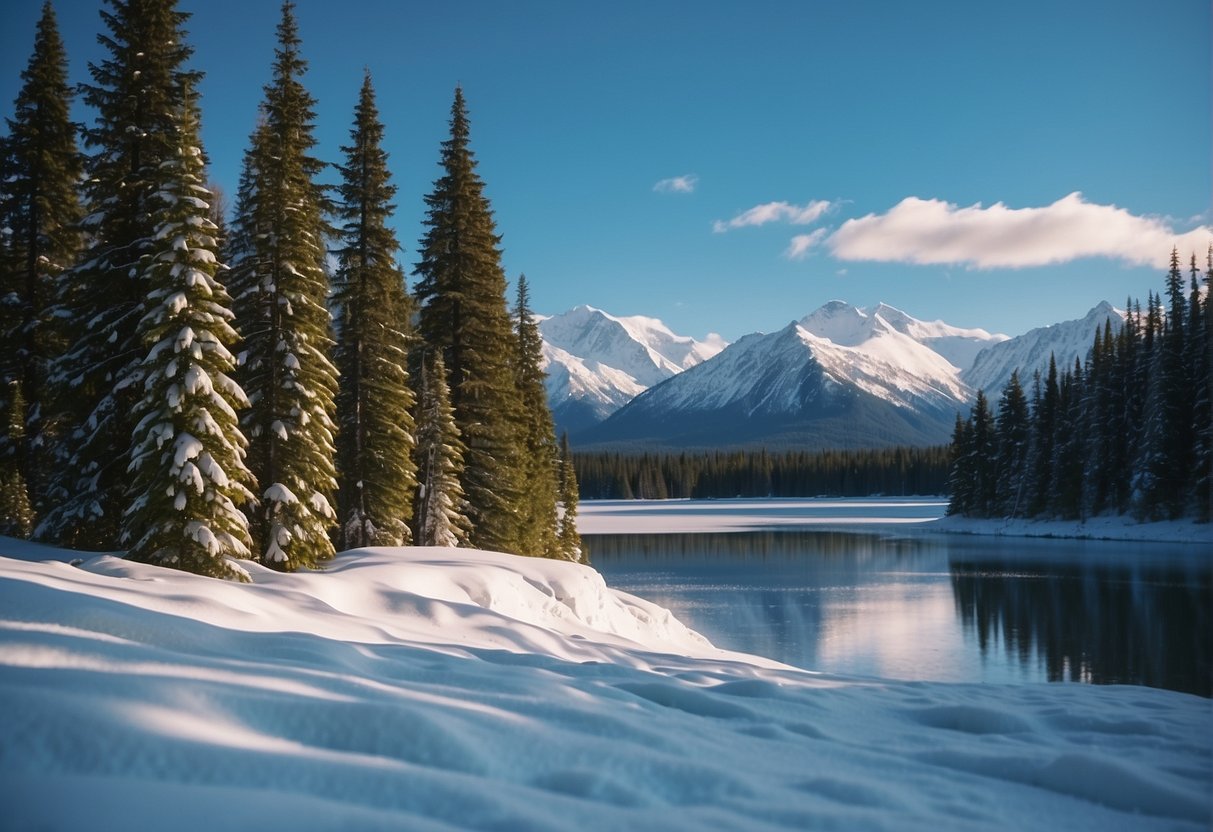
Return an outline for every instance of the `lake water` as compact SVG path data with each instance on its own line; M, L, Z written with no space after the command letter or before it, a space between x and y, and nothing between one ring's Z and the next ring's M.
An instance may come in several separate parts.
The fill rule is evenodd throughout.
M720 647L762 655L803 668L831 673L911 680L1005 683L1051 681L1142 684L1210 696L1213 691L1213 581L1208 554L1191 545L982 537L921 533L896 524L922 521L922 503L888 508L870 500L851 529L835 503L800 523L788 522L787 511L776 511L774 529L754 530L761 522L750 505L748 531L728 531L586 535L593 563L612 586L665 606ZM669 510L702 514L709 527L720 524L709 503L682 504ZM813 516L830 516L830 529L815 522ZM648 503L637 512L660 510L660 503ZM871 526L880 513L892 524ZM626 506L622 518L614 527L628 528ZM726 517L738 504L720 505Z

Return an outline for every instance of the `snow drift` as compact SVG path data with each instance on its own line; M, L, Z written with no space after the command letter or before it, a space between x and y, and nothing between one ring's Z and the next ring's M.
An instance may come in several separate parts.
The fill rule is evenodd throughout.
M609 589L589 567L462 550L370 549L343 553L325 572L283 575L252 566L253 585L225 583L100 555L70 566L76 554L0 539L0 622L0 778L7 829L146 828L451 829L932 829L940 828L1204 829L1209 821L1213 720L1207 699L1142 688L944 685L823 676L715 649L659 607Z

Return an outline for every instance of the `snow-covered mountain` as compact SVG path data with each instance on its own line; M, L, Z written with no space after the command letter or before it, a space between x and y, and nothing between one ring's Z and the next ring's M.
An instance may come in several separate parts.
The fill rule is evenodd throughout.
M1102 330L1106 322L1110 320L1113 332L1118 332L1123 325L1125 312L1117 309L1106 301L1102 301L1081 318L1031 330L1025 334L992 345L980 352L972 363L961 375L962 380L975 390L982 389L990 396L999 396L1013 373L1018 368L1022 383L1028 384L1034 371L1040 370L1043 374L1047 371L1050 355L1054 355L1059 370L1072 366L1076 358L1084 360L1092 345L1096 328Z
M675 334L658 319L640 316L618 317L588 306L579 306L563 314L539 319L539 327L544 343L543 349L549 401L558 430L576 431L600 422L646 389L719 353L728 344L715 335L703 342Z
M581 434L579 444L619 443L682 446L734 445L752 443L847 447L889 444L920 444L946 441L956 411L967 404L973 391L960 379L961 368L980 344L996 343L1006 338L979 330L963 330L938 322L926 323L886 305L862 309L834 300L775 333L748 335L704 362L647 390L602 424Z

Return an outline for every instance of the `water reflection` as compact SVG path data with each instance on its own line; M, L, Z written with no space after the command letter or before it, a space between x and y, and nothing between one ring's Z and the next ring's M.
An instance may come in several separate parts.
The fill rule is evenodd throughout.
M1213 669L1210 665L1211 601L1210 572L1181 568L1098 564L1026 565L1020 560L952 560L950 569L957 614L986 657L1000 648L1023 665L1040 664L1048 681L1077 681L1101 684L1138 684L1188 692L1207 697L1213 694Z
M1054 541L1009 542L1005 539L916 535L896 537L867 533L786 530L748 533L599 535L588 538L596 564L611 585L664 605L719 646L764 655L796 666L836 673L941 681L1067 681L1144 684L1211 696L1213 686L1210 667L1213 596L1208 562L1192 565L1193 553L1170 547Z

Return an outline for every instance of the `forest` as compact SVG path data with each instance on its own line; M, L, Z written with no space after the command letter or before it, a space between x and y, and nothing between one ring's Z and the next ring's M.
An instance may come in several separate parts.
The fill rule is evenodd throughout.
M0 156L0 533L86 550L127 550L132 559L220 577L248 578L237 562L250 557L284 571L320 565L341 549L370 545L455 545L582 561L576 529L576 485L568 451L557 443L540 371L541 343L522 275L511 310L493 215L470 143L470 120L462 89L455 88L448 139L442 143L409 292L391 224L395 191L383 146L384 127L369 70L353 103L349 138L340 161L315 158L315 102L303 82L307 67L292 3L284 2L258 122L249 137L233 213L228 216L208 179L193 54L176 0L108 0L100 15L105 59L89 65L90 83L69 86L65 51L51 4L45 3ZM94 118L81 128L68 116L78 93ZM321 180L329 168L340 174L336 185Z
M695 453L662 453L626 454L614 452L574 452L573 457L582 499L647 499L684 498L713 499L741 497L895 496L946 494L949 479L950 449L946 446L922 448L908 447L862 450L792 451L742 450Z
M1209 249L1203 275L1192 253L1185 278L1178 251L1173 250L1163 293L1149 292L1144 313L1139 302L1129 303L1123 326L1115 333L1109 323L1095 333L1086 360L1061 369L1052 360L1046 374L1035 373L1027 388L1016 373L993 406L981 392L968 418L957 417L952 446L949 513L973 517L1009 517L1079 519L1102 515L1130 515L1144 522L1190 517L1208 523L1213 505L1209 487L1213 474L1213 401L1210 376L1213 371L1213 321L1208 286L1213 277L1213 247Z

